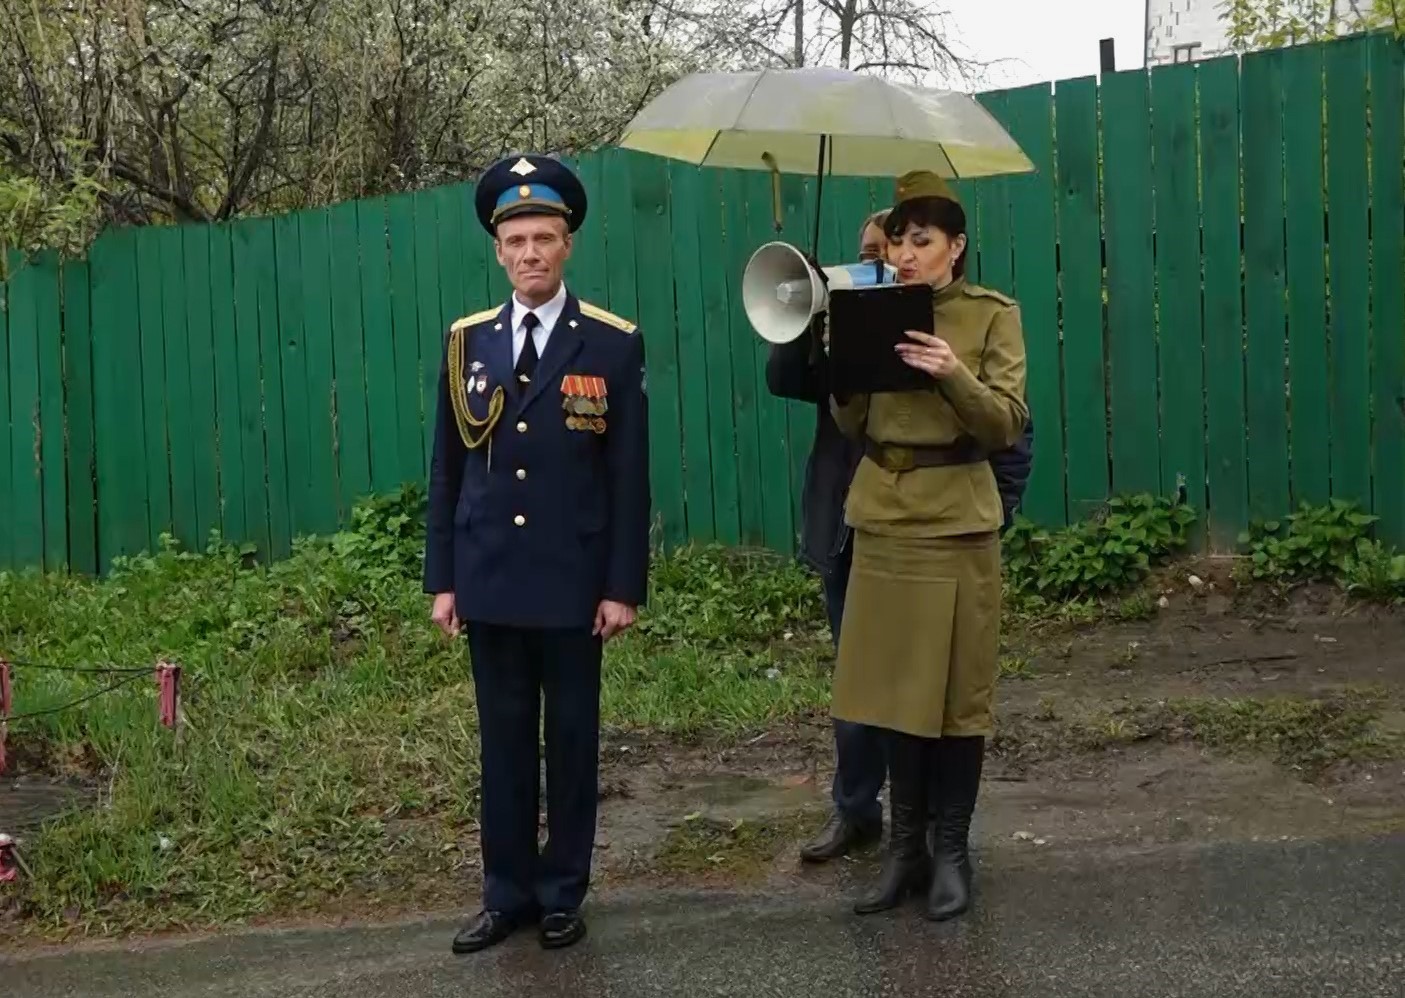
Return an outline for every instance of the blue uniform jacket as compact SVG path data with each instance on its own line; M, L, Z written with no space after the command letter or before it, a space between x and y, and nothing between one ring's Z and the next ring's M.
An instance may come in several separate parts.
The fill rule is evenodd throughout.
M529 386L519 385L513 373L511 303L461 319L449 331L441 374L429 486L424 587L430 593L454 592L460 620L535 628L590 628L602 598L642 607L648 586L650 494L643 338L633 325L569 294ZM605 413L588 418L604 431L568 427L567 394L580 388L568 375L603 380ZM457 412L450 378L463 379L458 398L466 413ZM459 429L463 417L473 446L467 446Z

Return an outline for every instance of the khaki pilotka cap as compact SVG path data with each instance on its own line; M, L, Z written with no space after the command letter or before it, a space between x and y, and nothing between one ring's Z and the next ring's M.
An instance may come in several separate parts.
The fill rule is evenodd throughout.
M900 204L906 201L924 197L939 197L960 204L956 194L944 179L932 171L919 170L908 172L897 179L894 205Z

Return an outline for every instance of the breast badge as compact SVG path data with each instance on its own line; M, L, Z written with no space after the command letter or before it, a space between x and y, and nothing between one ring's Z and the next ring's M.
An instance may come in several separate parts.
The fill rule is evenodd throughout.
M606 429L605 414L607 410L606 383L602 377L583 375L565 375L562 382L563 409L567 414L565 422L568 429L594 432L601 435Z

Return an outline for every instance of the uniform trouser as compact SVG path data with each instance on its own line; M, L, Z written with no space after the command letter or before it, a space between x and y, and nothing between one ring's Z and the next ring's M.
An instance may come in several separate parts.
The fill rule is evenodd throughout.
M596 825L598 790L599 708L602 644L589 630L528 629L470 622L466 624L479 717L482 779L481 832L485 909L513 914L574 911L583 903L589 884ZM538 849L540 751L538 735L543 704L547 794L548 840L543 849Z
M882 730L867 725L836 719L833 723L836 752L836 767L832 788L832 798L837 810L852 821L865 824L875 824L882 821L882 809L878 799L886 774L886 746ZM835 556L823 577L825 601L834 642L837 649L853 551L853 537L851 532L846 542Z

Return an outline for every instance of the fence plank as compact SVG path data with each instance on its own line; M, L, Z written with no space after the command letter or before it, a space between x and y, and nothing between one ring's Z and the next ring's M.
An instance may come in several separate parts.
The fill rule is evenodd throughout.
M1203 348L1204 343L1201 307L1200 228L1196 123L1196 68L1191 64L1159 69L1152 74L1153 128L1155 171L1156 255L1158 288L1161 455L1161 492L1171 496L1183 484L1187 503L1203 514L1206 501Z
M35 293L37 349L39 363L38 455L41 478L43 513L43 567L49 571L64 571L67 567L67 512L68 506L66 436L64 395L64 349L61 300L60 263L56 254L47 251L39 257Z
M215 380L217 397L222 534L225 541L241 543L247 540L249 517L245 507L246 475L240 394L233 249L233 228L229 225L221 224L210 229L210 259L213 345L215 362ZM251 475L262 471L257 466L248 471Z
M277 348L280 355L281 384L266 384L266 391L281 393L284 409L284 436L286 445L287 487L290 535L296 537L313 533L317 519L311 496L312 461L309 428L306 357L303 310L305 298L298 214L287 214L274 219L274 248L277 277Z
M401 485L394 373L395 369L390 294L390 266L387 242L386 204L383 198L362 199L356 203L362 286L362 340L365 360L364 388L367 406L371 487L377 493L393 492Z
M12 377L9 338L10 314L15 296L9 281L0 281L0 509L13 510L14 497L12 490L12 449L10 411L10 384ZM13 545L15 526L14 517L0 515L0 571L18 567L13 559ZM5 266L0 272L13 274L14 266ZM4 247L0 245L0 254L5 254ZM0 264L7 260L0 256Z
M1231 548L1248 521L1245 431L1242 294L1240 240L1239 123L1239 91L1236 59L1226 58L1200 64L1200 115L1203 199L1205 365L1207 376L1207 465L1211 543L1219 549Z
M675 279L678 360L682 431L683 476L688 539L709 543L717 538L713 496L714 473L709 426L709 385L713 375L708 363L702 286L713 281L712 267L705 267L700 248L699 209L704 181L697 167L676 163L669 168L672 244Z
M260 557L268 557L272 549L269 528L269 514L266 481L268 467L264 441L263 403L259 357L259 282L258 255L262 248L256 233L261 224L271 224L265 219L243 219L232 224L231 231L234 276L236 369L239 386L239 414L237 426L243 463L243 501L245 516L245 534L233 539L254 545Z
M632 185L633 212L636 244L651 249L637 258L636 271L640 331L646 338L651 473L655 508L662 517L663 541L669 549L684 542L688 532L685 506L682 457L679 445L682 427L680 410L678 334L673 300L674 272L668 248L672 243L667 168L658 158L635 155L627 158Z
M298 232L301 272L306 404L308 428L309 464L308 475L309 531L320 534L331 533L339 524L340 474L338 470L334 421L335 402L334 395L335 354L333 344L332 308L331 235L328 212L322 208L298 213ZM337 275L338 296L343 296L342 275Z
M406 193L387 198L387 219L390 254L390 284L392 323L387 332L393 339L395 409L397 418L397 446L400 463L398 478L402 482L424 483L426 472L422 424L427 417L422 411L420 360L420 330L416 282L414 196Z
M1062 329L1064 348L1069 517L1076 521L1099 507L1107 499L1109 480L1104 361L1097 88L1092 77L1058 83L1055 95L1060 263L1063 298Z
M10 433L11 477L11 504L7 513L11 520L11 555L14 566L19 569L42 567L43 560L43 492L40 432L41 379L38 326L40 310L39 301L45 290L44 264L35 259L25 259L11 265L9 308L10 315L9 372L10 405L8 417Z
M740 503L736 449L733 385L731 295L740 291L734 287L741 277L727 265L723 224L726 209L722 186L722 176L718 171L706 170L701 173L703 192L697 202L700 258L709 273L709 279L702 281L702 310L707 373L708 411L715 537L724 544L735 545L741 541Z
M1108 344L1111 373L1112 487L1115 493L1156 492L1161 482L1157 396L1150 386L1157 384L1157 342L1152 245L1151 139L1147 74L1139 70L1104 75L1102 85L1106 219L1106 263L1108 286Z
M1012 223L1008 179L1004 177L992 177L975 182L976 199L979 203L978 228L972 228L973 219L968 219L968 230L975 232L975 248L980 257L979 284L1013 295L1014 281L1014 265L1012 257ZM1006 92L999 91L978 95L978 99L996 119L1008 128L1008 101ZM968 211L974 202L967 202Z
M1368 186L1366 112L1367 49L1363 38L1330 43L1324 50L1327 121L1329 229L1329 264L1332 374L1331 378L1332 496L1369 506L1371 499L1371 421L1368 407L1362 403L1370 393L1370 292L1368 216L1370 191Z
M292 537L287 459L285 407L282 390L282 358L278 328L278 298L275 238L272 219L260 219L253 233L256 255L254 259L258 305L259 337L257 346L262 406L268 517L271 557L280 559L290 554Z
M1405 272L1405 192L1401 168L1405 149L1405 51L1387 35L1379 35L1371 41L1370 60L1373 243L1372 249L1374 349L1373 400L1375 419L1374 452L1374 510L1381 518L1377 534L1390 545L1405 548L1405 284L1400 278Z
M159 241L152 238L150 232L142 232L137 238L137 310L140 329L142 401L144 416L148 514L148 544L151 551L157 550L160 534L170 531L172 523L168 429L168 412L166 400L165 351L161 289L163 278Z
M1033 462L1021 511L1042 524L1057 526L1067 523L1061 371L1062 363L1058 321L1059 302L1056 223L1052 93L1047 83L1011 91L1006 98L1007 128L1032 161L1037 172L1008 180L1014 264L1012 292L1020 303L1027 357L1027 397L1036 433Z
M67 458L68 480L68 562L70 569L88 575L98 571L96 525L94 427L93 419L94 389L92 363L92 319L90 307L90 265L85 261L70 260L64 264L62 275L68 451ZM4 563L3 547L0 547L0 564ZM0 502L4 502L4 491L0 487ZM5 337L0 332L0 350ZM0 315L0 329L5 320Z
M425 416L422 429L424 461L427 473L432 453L435 423L437 416L439 378L444 358L447 327L442 323L437 260L438 198L433 190L416 192L413 199L415 216L414 260L420 364L420 406Z
M503 269L497 262L493 242L477 219L470 188L461 186L457 189L466 195L453 198L453 208L459 215L459 227L463 257L461 292L463 296L459 314L470 313L505 303L510 292L506 285ZM496 293L491 275L495 271L502 280L501 294Z
M1291 444L1291 478L1293 503L1324 504L1331 496L1329 417L1329 359L1326 314L1326 279L1324 214L1322 49L1318 46L1294 46L1284 52L1285 108L1292 110L1284 115L1284 155L1286 212Z
M1286 400L1286 291L1285 276L1282 51L1271 51L1247 55L1242 64L1242 114L1244 171L1246 353L1245 358L1249 477L1249 509L1251 518L1269 518L1289 508L1290 478Z
M170 462L173 536L184 550L201 550L198 524L194 461L194 435L190 376L189 335L186 324L185 284L186 278L181 229L175 226L162 226L145 232L144 237L156 243L161 275L159 290L164 346L166 419Z
M185 272L184 303L188 349L193 458L193 474L196 504L196 539L202 546L221 525L218 465L219 442L217 433L215 355L213 336L213 304L211 294L211 227L186 224L181 227L181 249Z
M607 259L607 224L602 172L604 159L597 151L581 158L577 165L577 172L587 197L587 213L581 228L575 233L567 282L580 299L603 304L608 298Z
M436 188L432 193L434 203L437 235L437 250L433 258L438 264L439 314L439 328L446 331L453 321L472 310L465 301L463 253L464 242L462 213L456 197L457 185Z
M785 403L768 392L765 376L766 351L764 343L753 332L747 339L746 347L752 358L759 437L760 475L757 483L761 493L764 544L770 549L789 550L793 541L792 523L793 509L787 475L783 469L789 469L788 423ZM747 212L747 245L749 253L775 237L770 176L760 171L748 171L743 179ZM804 244L804 240L794 234L803 226L795 218L783 216L784 232ZM782 208L794 213L796 200L787 190L788 184L782 179Z
M732 363L741 542L748 545L764 544L763 490L757 388L757 359L756 336L744 311L740 286L741 276L753 250L747 228L747 192L741 172L727 172L721 179L724 208L724 266L737 283L730 298L731 359ZM770 212L769 192L764 202L768 217Z
M354 504L371 492L369 433L366 403L361 278L358 267L357 220L356 204L350 202L330 207L328 224L332 258L331 272L336 282L332 299L332 338L335 378L334 383L339 479L340 521L345 523ZM440 260L441 277L450 276L459 264L456 230L451 238L441 239L440 248L446 255ZM456 309L457 291L443 297L441 284L442 309L447 313Z

